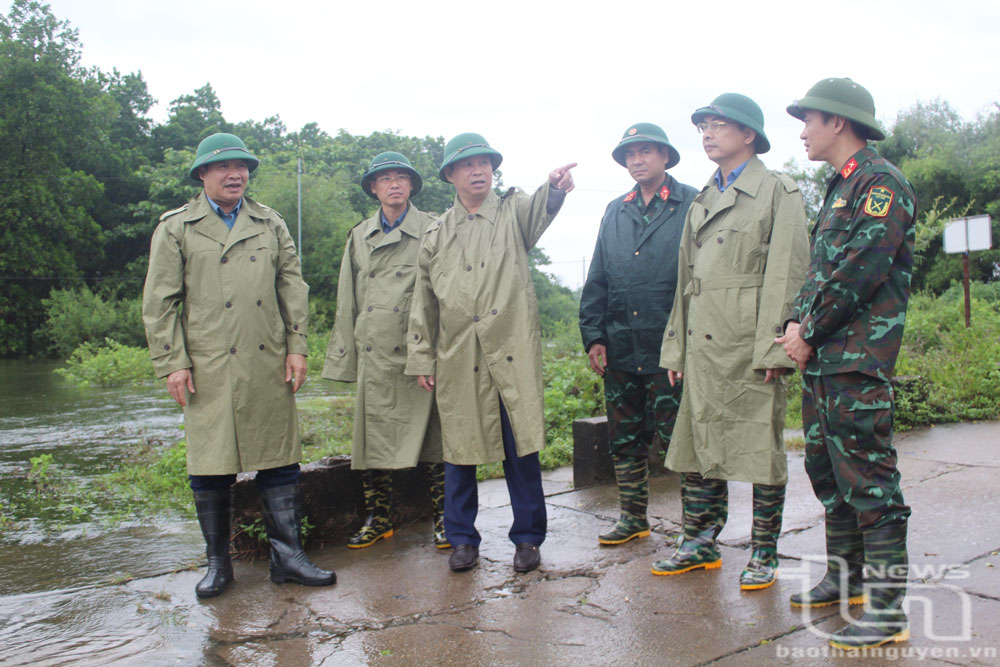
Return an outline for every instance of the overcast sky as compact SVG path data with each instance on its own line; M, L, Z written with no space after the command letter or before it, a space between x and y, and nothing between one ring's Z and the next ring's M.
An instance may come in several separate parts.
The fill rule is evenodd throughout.
M577 188L540 244L554 262L549 269L571 288L582 283L584 258L589 259L606 203L634 185L627 173L609 155L626 129L637 121L655 122L664 128L682 158L671 174L699 189L713 172L689 114L724 91L748 94L763 108L771 151L761 157L773 169L791 159L805 160L798 134L802 124L785 113L784 107L826 76L850 76L873 92L878 120L890 126L900 110L941 97L969 121L1000 100L1000 62L995 49L1000 27L1000 3L995 1L857 0L738 2L523 2L353 2L171 0L157 3L132 0L49 0L54 13L80 30L84 64L142 74L158 104L152 112L157 121L165 120L170 101L210 82L218 94L227 121L258 120L277 114L293 132L312 121L332 135L340 129L363 135L380 129L449 138L461 132L478 131L503 155L504 183L533 190L554 166L577 161Z

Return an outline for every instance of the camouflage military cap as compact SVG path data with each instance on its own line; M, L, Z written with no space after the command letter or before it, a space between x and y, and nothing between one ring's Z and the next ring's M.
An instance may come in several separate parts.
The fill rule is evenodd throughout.
M226 133L215 133L204 139L199 143L194 161L188 173L192 179L199 182L202 180L198 174L199 167L215 162L230 160L246 160L250 172L257 168L259 161L247 148L244 142L237 136Z
M764 117L761 109L752 99L744 95L735 93L723 93L715 98L710 105L695 110L691 117L692 123L696 125L709 116L717 116L732 120L752 129L756 134L754 149L757 154L769 152L770 144L764 132Z
M445 148L443 161L439 173L439 177L442 181L449 182L445 175L446 168L461 159L481 155L489 155L493 170L497 169L501 163L503 158L501 154L490 146L483 136L475 133L464 133L458 135L449 141Z
M668 159L665 168L669 169L678 163L680 159L678 151L671 145L665 132L657 125L650 123L637 123L630 126L625 132L612 154L613 159L622 166L626 166L625 155L628 145L645 142L653 143L665 147L668 152Z
M411 188L410 197L414 196L422 189L422 179L420 175L412 166L408 158L398 152L388 151L379 154L373 158L368 169L362 177L360 184L364 192L373 198L377 197L370 188L371 181L381 172L392 169L409 172L411 179Z
M827 78L818 82L807 92L805 97L797 100L786 108L789 114L803 121L807 110L811 109L843 117L867 128L868 132L868 139L881 140L885 138L884 132L875 118L875 107L873 99L869 91L849 78Z

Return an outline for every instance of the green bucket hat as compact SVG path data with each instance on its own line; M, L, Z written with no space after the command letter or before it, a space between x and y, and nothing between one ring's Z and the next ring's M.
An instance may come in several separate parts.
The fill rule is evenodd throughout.
M723 93L714 99L710 105L697 109L691 116L692 123L696 125L708 116L720 116L737 122L755 131L756 135L754 146L756 154L762 154L768 152L770 148L770 144L764 132L764 117L761 109L752 99L744 95L735 93Z
M810 88L805 97L797 100L786 108L787 112L794 117L804 121L806 110L815 110L843 117L861 125L868 129L868 139L879 140L885 139L885 134L875 117L875 107L873 98L867 89L848 78L828 78L820 81Z
M669 169L678 163L680 159L678 151L671 145L665 132L658 126L651 123L636 123L626 130L617 146L612 152L613 159L622 166L626 167L625 156L627 145L644 142L652 143L666 147L668 151L668 161L665 168Z
M259 160L248 150L244 142L237 136L226 133L215 133L204 139L199 143L195 160L189 171L189 175L193 180L201 182L198 172L199 167L215 162L240 159L246 160L250 171L254 171L259 164Z
M444 159L439 172L439 178L443 181L448 182L445 176L445 169L458 160L479 155L489 155L493 170L496 170L501 163L503 158L499 152L491 148L483 136L475 133L463 133L450 140L444 150Z
M379 154L372 160L368 169L363 176L360 182L363 191L371 197L377 198L370 188L370 184L377 174L387 170L394 169L409 172L411 179L411 188L410 197L414 196L422 189L422 179L420 175L412 166L409 160L399 152L388 151Z

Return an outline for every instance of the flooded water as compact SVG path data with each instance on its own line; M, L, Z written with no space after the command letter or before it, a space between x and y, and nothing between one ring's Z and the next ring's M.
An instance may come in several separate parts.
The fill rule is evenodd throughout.
M131 595L122 581L167 573L204 561L204 544L195 520L172 516L110 524L98 520L48 522L36 517L17 515L18 528L0 531L0 664L151 664L148 657L136 663L135 655L159 650L144 627L117 628L116 617L125 603L134 618L135 602L122 602ZM84 486L106 470L121 453L148 438L171 442L181 439L182 412L160 382L131 387L79 389L52 372L60 364L47 361L0 360L0 500L8 517L13 487L30 471L32 457L50 454L53 468L63 478ZM299 400L334 393L331 383L313 379L300 390ZM169 611L168 604L148 620L159 626ZM188 651L177 646L169 652L176 658Z

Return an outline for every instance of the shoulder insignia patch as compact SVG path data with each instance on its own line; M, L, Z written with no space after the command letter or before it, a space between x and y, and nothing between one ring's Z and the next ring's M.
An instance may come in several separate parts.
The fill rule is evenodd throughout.
M842 208L846 206L847 202L844 198L838 198L831 207L833 209Z
M895 193L890 189L884 186L876 186L871 188L864 206L864 212L869 215L875 217L885 217L888 213Z
M840 173L844 179L850 178L849 177L858 166L857 161L852 157L843 168Z
M637 193L634 189L633 191L629 192L624 199L624 202L627 203L633 201L635 198Z
M666 201L670 194L670 189L664 185L659 192L659 196L661 200Z
M188 209L189 204L184 204L184 205L176 209L171 210L164 213L160 216L159 220L162 221L169 217L173 215L184 211Z

